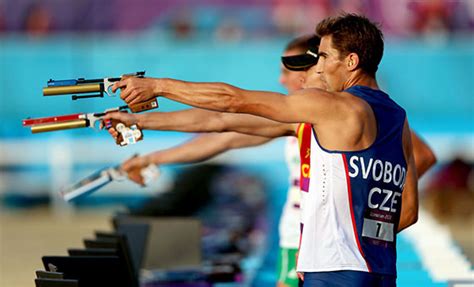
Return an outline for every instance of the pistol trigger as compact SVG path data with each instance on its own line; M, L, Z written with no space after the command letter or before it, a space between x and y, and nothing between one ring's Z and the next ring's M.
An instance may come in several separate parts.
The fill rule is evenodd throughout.
M113 94L111 90L111 89L114 83L113 82L108 79L110 78L105 78L104 81L104 91L107 95L113 97L111 96L115 96L114 92Z

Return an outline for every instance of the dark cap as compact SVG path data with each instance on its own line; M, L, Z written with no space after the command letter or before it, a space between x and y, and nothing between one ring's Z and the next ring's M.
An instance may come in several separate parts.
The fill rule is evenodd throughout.
M283 65L289 70L296 71L303 71L308 69L314 65L318 63L318 52L320 41L320 37L314 36L308 40L309 48L304 54L295 55L293 56L285 56L281 57Z

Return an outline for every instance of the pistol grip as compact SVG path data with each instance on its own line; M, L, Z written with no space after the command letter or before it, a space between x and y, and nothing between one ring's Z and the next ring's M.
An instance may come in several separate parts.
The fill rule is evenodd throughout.
M135 125L130 126L132 127L128 127L124 124L117 120L114 119L110 120L105 123L107 129L113 127L118 133L117 139L116 140L116 144L121 146L125 146L129 144L133 144L139 141L143 140L143 131L140 129Z
M158 104L157 98L153 98L153 99L135 104L131 105L129 105L130 110L134 113L136 113L153 109L158 108L159 105Z

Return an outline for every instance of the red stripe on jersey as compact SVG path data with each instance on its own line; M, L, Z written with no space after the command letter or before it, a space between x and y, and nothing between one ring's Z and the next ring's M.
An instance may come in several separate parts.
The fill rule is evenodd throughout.
M356 226L352 200L352 194L350 180L347 161L345 154L342 154L342 156L344 164L348 194L350 211L354 235L358 248L360 252L366 263L368 271L372 272L368 262L367 261L365 257L365 255L361 247L358 235Z
M298 136L300 147L300 159L301 163L300 170L300 187L301 191L307 192L309 191L310 175L310 164L311 156L310 158L311 146L311 135L312 131L311 124L303 123L298 128L297 134Z
M300 223L300 233L299 244L297 254L298 252L298 256L296 256L296 266L298 266L298 265L299 252L301 248L302 237L303 233L304 225L303 223Z

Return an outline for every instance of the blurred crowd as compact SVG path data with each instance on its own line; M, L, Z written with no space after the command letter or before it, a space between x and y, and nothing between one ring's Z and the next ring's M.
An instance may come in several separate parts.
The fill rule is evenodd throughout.
M89 0L76 1L72 0L23 0L19 1L3 0L0 3L0 33L24 33L35 36L42 36L52 33L75 32L122 32L163 31L179 38L186 38L204 34L224 40L238 40L242 38L282 35L295 35L309 32L313 30L316 22L327 16L343 11L361 13L382 24L384 32L390 36L409 37L418 37L422 35L434 35L468 34L474 31L474 0L432 0L428 1L410 0L236 0L103 0L99 1Z
M471 220L474 216L474 168L473 164L459 157L442 165L433 173L424 189L422 198L424 202L425 207L429 210L441 221L446 222L452 219L457 220Z

